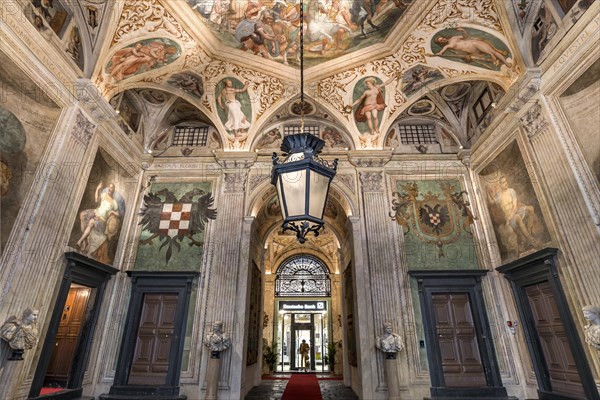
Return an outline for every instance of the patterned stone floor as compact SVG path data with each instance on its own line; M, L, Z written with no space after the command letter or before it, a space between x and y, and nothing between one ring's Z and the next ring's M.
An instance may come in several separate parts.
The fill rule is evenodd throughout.
M276 377L283 379L263 380L261 384L251 390L245 398L247 400L280 400L288 382L289 375L276 375ZM319 380L323 400L358 400L358 396L353 392L351 388L344 386L343 380ZM317 375L317 378L328 378L330 375Z

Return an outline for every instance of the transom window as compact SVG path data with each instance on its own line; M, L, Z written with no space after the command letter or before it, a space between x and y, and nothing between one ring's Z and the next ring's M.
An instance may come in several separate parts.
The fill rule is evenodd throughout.
M400 139L402 144L433 144L438 143L436 135L435 127L433 124L411 125L403 124L399 126Z
M200 127L196 126L176 126L173 138L173 146L206 146L207 142L208 132L208 127L204 126Z
M317 125L305 125L304 127L304 131L302 131L301 126L302 125L285 125L284 128L284 136L285 136L307 132L315 136L320 137L319 134L319 126Z
M299 255L286 259L280 266L277 271L277 275L275 283L275 297L331 297L331 284L329 276L329 270L323 262L314 256L306 255Z

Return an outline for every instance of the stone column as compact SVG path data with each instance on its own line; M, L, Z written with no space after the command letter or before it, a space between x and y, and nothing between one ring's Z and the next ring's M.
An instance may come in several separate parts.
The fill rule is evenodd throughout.
M536 102L525 114L521 119L524 128L531 145L541 179L547 196L548 202L556 217L556 226L559 236L558 241L563 255L561 269L565 274L571 288L573 298L577 299L580 307L600 299L600 277L595 266L600 258L600 234L592 219L575 175L578 171L573 171L562 143L556 126L552 126L546 117L546 112L540 102Z
M248 171L254 160L237 153L229 155L217 154L218 162L224 168L219 192L217 225L214 238L211 242L215 249L215 257L208 268L206 280L207 300L207 311L205 321L222 321L232 337L232 345L230 350L221 356L220 379L219 387L223 390L228 390L227 398L240 398L243 378L242 374L245 360L244 346L245 342L244 334L245 312L239 308L244 307L248 284L247 271L250 236L250 229L244 227L244 208L245 190ZM211 373L210 365L207 371L207 379ZM256 157L253 153L250 157Z
M368 273L368 282L364 283L370 287L372 302L372 310L373 326L377 330L371 333L370 337L374 338L385 322L390 322L396 331L401 326L400 315L400 290L397 269L400 265L393 248L399 244L393 242L394 234L390 231L395 228L389 219L388 212L390 202L385 190L385 176L383 170L392 153L383 152L376 158L371 155L368 159L355 157L351 160L358 167L362 197L362 210L364 218L364 235L362 239L365 244ZM374 388L376 392L386 390L386 384L383 357L378 353L376 370L371 372L377 376L372 376L373 383L377 382ZM376 344L372 342L367 348L361 348L362 356L367 352L373 354ZM365 396L374 396L375 394L365 393ZM394 379L398 379L397 372Z

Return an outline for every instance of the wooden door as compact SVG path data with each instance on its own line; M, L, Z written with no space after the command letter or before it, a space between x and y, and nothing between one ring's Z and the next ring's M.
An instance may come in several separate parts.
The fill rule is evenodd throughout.
M44 380L45 384L56 384L65 387L71 367L76 348L82 327L85 321L86 310L91 290L90 288L80 287L71 287L68 294L59 325L55 340L56 342Z
M128 381L129 385L165 385L167 381L167 376L169 364L169 358L175 325L175 321L178 293L146 293L143 299L142 308L132 366Z
M441 357L442 370L446 387L477 387L486 386L486 380L479 347L468 293L432 293L432 299L437 339Z
M560 316L556 300L550 282L546 282L526 287L525 291L532 311L533 320L540 342L553 392L567 395L573 398L586 399L585 394L578 369L569 344L568 333ZM575 331L570 334L577 334Z

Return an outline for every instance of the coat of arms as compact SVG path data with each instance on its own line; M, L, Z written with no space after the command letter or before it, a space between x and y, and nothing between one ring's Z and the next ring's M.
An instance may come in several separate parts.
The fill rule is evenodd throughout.
M167 246L166 255L166 262L168 263L173 253L173 247L180 251L182 239L187 238L189 246L202 246L203 242L196 240L194 236L204 231L208 219L216 219L217 210L209 208L213 205L214 200L211 194L197 188L186 193L179 199L170 191L165 188L157 192L144 195L144 204L140 212L142 219L139 224L153 235L139 242L143 245L152 244L153 240L158 237L161 243L159 250Z
M403 231L405 235L412 230L413 234L422 241L431 244L435 244L438 248L438 256L444 257L443 247L458 240L460 236L461 229L471 234L470 226L475 218L470 211L468 202L463 199L464 191L456 191L454 185L447 182L439 183L442 193L437 193L428 192L420 195L417 183L412 182L400 186L402 191L393 193L392 210L390 217L403 227Z

